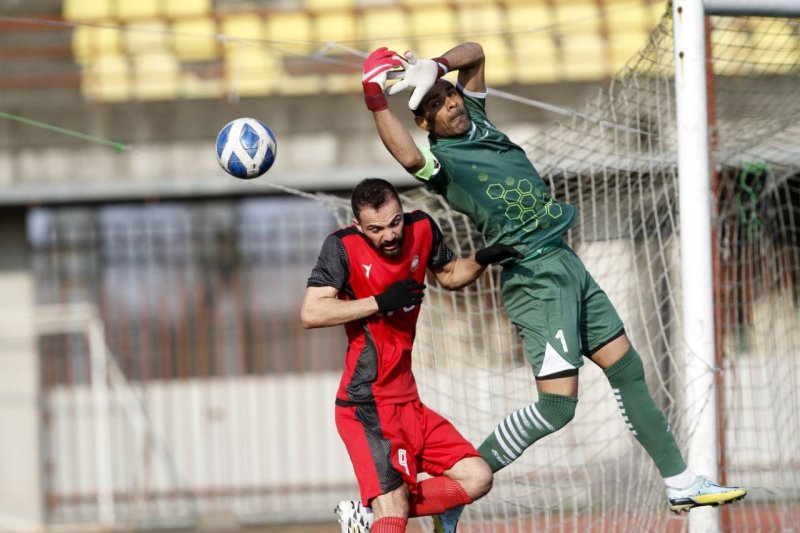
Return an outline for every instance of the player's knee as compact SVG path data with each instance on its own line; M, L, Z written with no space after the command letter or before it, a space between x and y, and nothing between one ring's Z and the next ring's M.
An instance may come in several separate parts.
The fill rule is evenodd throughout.
M493 474L488 464L482 459L481 460L476 468L474 475L474 480L473 489L467 493L474 501L486 495L491 489L493 485Z
M535 404L536 408L549 425L549 429L554 432L562 428L572 421L575 415L578 400L574 397L554 394L540 394L539 400Z
M458 480L467 494L473 501L479 499L491 490L493 482L493 474L488 464L480 457L471 457L462 460L463 472Z
M645 377L643 363L641 358L636 350L631 346L624 355L615 363L604 371L612 387L619 387L635 381L643 381Z

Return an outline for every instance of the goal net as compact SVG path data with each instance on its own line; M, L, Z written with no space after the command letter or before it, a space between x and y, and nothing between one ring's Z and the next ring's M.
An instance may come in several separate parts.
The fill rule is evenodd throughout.
M797 96L800 53L800 27L797 20L747 17L710 17L712 163L714 170L715 311L717 326L720 481L749 488L749 498L722 511L724 529L742 532L756 526L788 527L799 519L800 477L794 437L800 430L800 147L800 100ZM687 418L683 395L688 381L682 370L693 355L687 348L681 322L681 277L693 274L680 271L678 191L672 19L668 11L643 48L582 111L529 140L524 147L556 196L579 207L581 216L567 238L618 309L630 338L644 359L649 389L669 419L683 453L696 424ZM534 444L514 463L496 475L492 493L466 510L461 525L469 531L654 531L686 527L685 519L668 514L663 485L656 467L626 427L604 374L589 362L580 370L580 398L575 419L564 429ZM447 292L430 283L416 341L414 366L423 401L449 418L477 446L509 412L536 400L535 384L517 336L502 310L497 270L493 268L475 284L461 291ZM430 193L418 188L405 194L405 208L424 208L436 218L452 247L465 256L482 245L473 225ZM510 184L505 199L512 210L524 193ZM342 222L350 220L342 206Z

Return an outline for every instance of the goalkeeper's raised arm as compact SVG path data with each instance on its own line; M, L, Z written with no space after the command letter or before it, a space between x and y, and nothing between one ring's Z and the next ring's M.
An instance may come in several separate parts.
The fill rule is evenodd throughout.
M389 107L384 93L395 94L407 88L414 89L407 105L414 112L417 125L433 134L439 131L447 135L464 133L469 127L469 116L463 113L463 105L447 97L452 86L449 82L437 83L445 73L458 70L458 85L469 92L482 93L486 91L483 50L479 43L467 42L454 47L439 57L431 59L416 58L411 51L402 56L384 47L374 50L363 64L362 84L367 108L372 111L378 133L387 149L398 162L411 174L434 170L435 163L429 152L420 150L404 125ZM444 106L446 113L442 113L442 124L437 124L437 111ZM386 89L388 79L400 79Z

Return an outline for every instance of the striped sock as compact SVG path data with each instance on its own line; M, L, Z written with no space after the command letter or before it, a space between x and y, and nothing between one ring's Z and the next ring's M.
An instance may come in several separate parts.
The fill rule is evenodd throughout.
M574 416L577 398L552 394L540 393L539 398L535 403L519 409L506 416L480 446L478 450L495 473L518 458L525 449L541 438L558 430L568 423Z

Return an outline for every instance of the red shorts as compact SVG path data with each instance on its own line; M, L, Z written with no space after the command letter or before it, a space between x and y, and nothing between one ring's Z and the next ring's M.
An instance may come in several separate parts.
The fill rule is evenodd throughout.
M418 400L399 404L336 405L336 426L350 457L359 485L362 503L368 506L371 499L396 489L406 482L411 493L415 493L418 472L424 472L433 476L439 476L461 459L481 455L455 428L450 422Z

